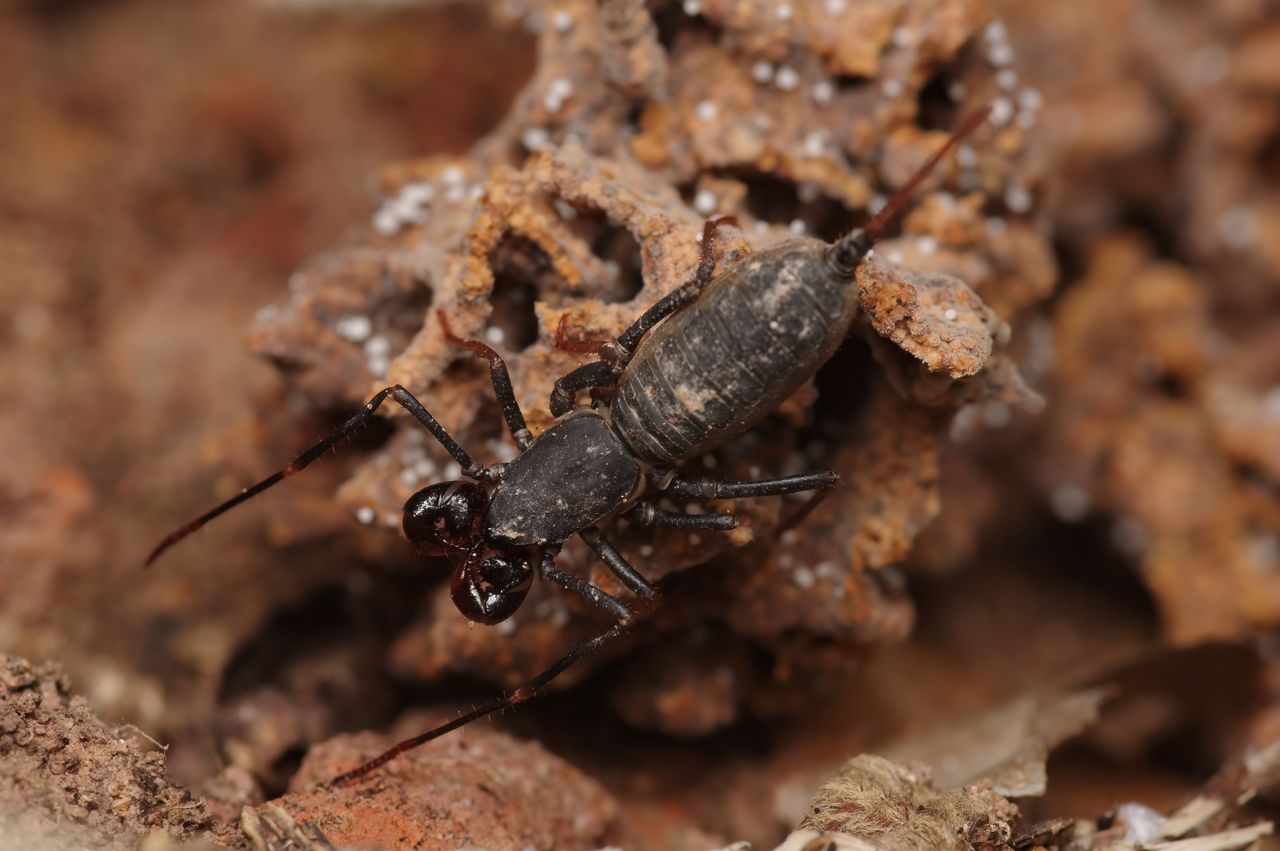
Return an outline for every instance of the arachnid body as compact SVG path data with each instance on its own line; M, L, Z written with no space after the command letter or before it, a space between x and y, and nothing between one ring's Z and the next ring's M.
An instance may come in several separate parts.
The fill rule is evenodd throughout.
M821 490L838 481L833 471L823 471L771 480L732 482L681 475L680 465L720 446L761 420L817 372L845 338L858 308L853 281L857 268L905 200L952 146L984 120L985 112L971 116L869 223L832 244L802 237L756 252L716 275L714 245L721 219L705 224L699 266L691 279L649 308L614 341L592 342L565 339L563 322L556 336L560 347L600 355L557 380L549 404L556 421L534 438L528 430L502 357L485 343L455 337L443 312L436 312L447 339L485 359L508 430L521 453L507 464L479 465L410 392L398 385L379 390L357 414L285 468L171 533L150 553L147 563L210 520L300 470L367 423L386 399L394 400L416 418L456 460L468 481L434 483L412 495L404 506L403 532L424 557L445 557L454 565L450 593L459 610L472 621L494 625L511 616L527 596L535 574L587 599L610 615L614 625L577 647L523 687L397 746L331 782L342 783L361 777L401 753L484 716L526 700L566 668L621 635L636 615L632 605L554 564L564 542L578 535L646 608L657 603L658 591L600 534L599 523L618 515L639 526L664 526L696 530L730 530L738 524L734 515L672 513L653 504L663 494L691 499L749 498ZM574 407L580 391L612 390L608 412Z

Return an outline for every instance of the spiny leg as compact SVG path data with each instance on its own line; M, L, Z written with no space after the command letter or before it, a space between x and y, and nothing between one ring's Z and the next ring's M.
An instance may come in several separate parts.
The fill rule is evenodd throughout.
M479 341L459 338L453 333L446 314L438 308L436 312L446 338L450 343L467 349L487 361L490 369L490 378L510 433L518 448L522 450L528 446L532 438L514 393L508 370L503 359L494 349Z
M724 499L749 498L788 494L812 490L826 490L839 482L839 474L829 470L766 480L738 482L722 481L707 477L676 478L664 487L658 486L666 495L697 499Z
M402 741L373 759L328 781L325 785L331 787L344 785L365 776L398 756L481 718L514 706L533 697L538 690L544 687L567 668L625 633L625 625L616 624L579 645L543 672L509 695L494 699L468 712L449 722L419 735Z
M417 419L444 447L460 466L463 474L470 478L483 479L487 472L485 467L475 462L471 457L417 399L399 384L379 390L362 409L322 440L296 457L287 467L246 488L239 494L171 532L156 545L144 563L149 566L167 549L198 530L210 521L305 468L351 434L366 426L382 403L389 398L398 403Z

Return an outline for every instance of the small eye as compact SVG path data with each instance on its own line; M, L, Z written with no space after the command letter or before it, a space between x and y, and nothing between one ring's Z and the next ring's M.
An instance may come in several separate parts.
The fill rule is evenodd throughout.
M520 607L532 585L533 571L527 558L513 554L491 554L487 556L477 553L458 566L453 575L451 586L451 596L459 611L471 621L487 625L496 624L509 618Z
M413 494L405 504L402 525L406 537L424 556L437 557L472 549L481 537L480 524L487 506L487 495L481 487L467 482L444 482L431 485Z

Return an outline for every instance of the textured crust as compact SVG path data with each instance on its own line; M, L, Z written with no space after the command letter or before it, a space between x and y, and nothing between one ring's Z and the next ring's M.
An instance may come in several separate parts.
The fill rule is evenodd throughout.
M558 0L521 3L517 14L540 34L538 68L496 130L464 155L399 163L382 170L380 205L356 263L319 262L299 275L291 304L258 326L252 340L290 368L293 383L322 404L358 404L364 394L394 380L404 383L484 462L511 461L483 364L446 342L433 311L443 309L459 336L485 338L506 358L518 399L535 434L553 424L548 400L554 381L587 358L554 347L561 320L577 339L610 339L695 273L705 219L730 214L741 226L721 228L716 257L722 270L790 240L834 237L861 221L945 140L956 115L1003 96L982 45L989 11L966 1L657 4ZM1054 276L1052 252L1033 219L1011 214L1001 199L1027 200L1038 184L1038 162L1028 155L1032 109L981 129L919 189L897 236L880 245L891 268L869 289L859 280L856 299L865 305L893 291L914 295L902 318L923 333L900 336L855 316L847 343L812 381L778 380L757 405L724 405L740 417L728 427L678 424L693 440L648 452L649 459L689 458L689 472L745 481L831 467L842 479L812 523L839 508L830 539L780 543L776 531L798 505L776 497L701 508L735 513L744 522L730 535L603 526L629 561L654 582L731 552L742 567L693 600L671 591L670 630L714 619L734 625L730 641L781 655L808 669L829 663L806 649L814 637L855 643L900 640L913 617L904 591L865 569L890 566L907 556L916 537L941 510L937 466L952 415L968 406L1017 402L1027 397L993 311L1016 328L1021 312L1045 298ZM504 630L466 630L439 587L395 646L395 666L425 680L454 671L510 685L560 657L570 636L595 625L571 603L538 588ZM350 512L394 531L405 499L426 483L457 476L450 459L414 428L404 427L362 464L338 496ZM585 549L570 543L557 564L625 594ZM366 340L343 342L335 324L347 314L369 317L375 331ZM928 83L940 74L955 83L927 118ZM650 365L690 378L700 368L665 355ZM341 354L343 387L325 386L326 361ZM393 558L399 542L389 535L379 559ZM776 412L731 440L765 409ZM686 725L674 711L655 724ZM644 432L675 431L675 418ZM710 418L713 398L695 400ZM874 80L843 77L856 67ZM619 398L620 423L631 403Z

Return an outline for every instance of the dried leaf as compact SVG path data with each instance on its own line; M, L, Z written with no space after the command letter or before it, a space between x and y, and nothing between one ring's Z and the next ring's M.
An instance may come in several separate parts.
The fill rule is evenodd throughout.
M1096 720L1106 692L1103 688L1045 696L1028 696L968 720L916 737L900 741L880 750L888 757L900 762L919 761L934 767L934 779L939 787L950 789L980 782L989 782L998 793L1011 797L1039 796L1046 790L1045 760L1053 747L1083 731Z
M1011 837L1011 820L1018 814L1015 807L998 795L974 787L958 791L941 791L930 782L928 776L878 756L862 755L851 760L818 791L800 827L843 833L872 842L885 851L967 851L974 845L1006 845Z
M1272 834L1274 827L1273 822L1262 822L1248 827L1226 831L1213 835L1153 844L1141 846L1146 851L1234 851L1248 847L1263 837Z
M274 851L287 848L299 851L333 851L334 847L314 824L306 822L299 826L291 814L278 804L272 803L258 809L246 807L242 810L240 823L243 830L253 843L255 851Z
M843 833L820 832L812 829L803 829L792 832L774 851L881 851L880 847Z
M1225 804L1220 798L1200 795L1177 810L1166 821L1162 833L1165 838L1174 839L1184 836L1204 824L1223 811Z

